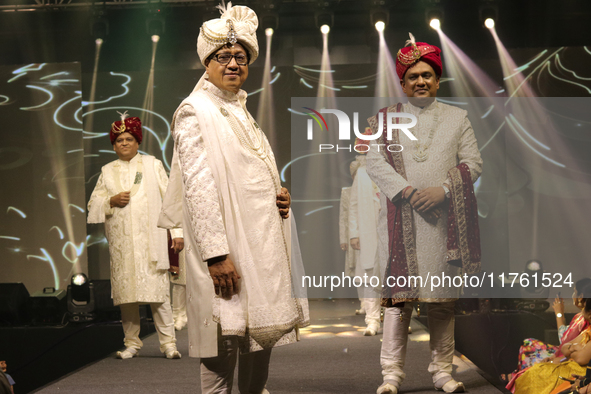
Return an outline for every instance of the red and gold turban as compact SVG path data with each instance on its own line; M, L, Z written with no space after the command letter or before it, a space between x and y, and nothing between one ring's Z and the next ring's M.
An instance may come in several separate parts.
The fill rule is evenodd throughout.
M434 70L437 76L440 77L442 73L442 62L440 54L441 50L436 46L421 42L415 42L414 36L409 33L411 39L406 41L406 47L399 49L396 59L396 71L400 79L402 80L407 70L419 61L423 61L430 65Z
M130 133L137 140L138 144L141 144L143 135L142 132L141 120L137 117L125 118L126 114L122 114L122 120L112 123L110 133L110 140L113 145L118 136L123 133L126 132Z

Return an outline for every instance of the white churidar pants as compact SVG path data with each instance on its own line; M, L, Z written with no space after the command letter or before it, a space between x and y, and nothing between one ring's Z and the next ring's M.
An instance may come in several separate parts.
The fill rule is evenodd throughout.
M365 310L366 313L365 318L365 323L368 325L375 323L379 328L380 324L381 294L376 292L369 284L369 279L367 281L367 286L364 285L358 288L358 296L361 302L361 308ZM365 270L360 267L356 267L356 275L363 278L364 274L369 278L373 275L374 269L369 269Z
M386 308L384 315L383 340L381 351L381 360L382 372L384 380L394 381L399 388L406 375L403 371L406 353L409 327L412 311L412 303L407 302L403 308L395 307ZM428 303L428 320L430 335L430 345L432 360L427 370L432 374L433 383L442 378L451 378L453 358L455 348L454 329L455 320L454 311L455 301L450 302L436 303ZM403 316L400 318L401 311Z
M172 309L173 317L175 320L179 318L187 319L186 296L186 286L183 285L173 284L172 289L173 287L172 294Z
M271 353L271 349L265 349L260 351L238 355L239 351L238 337L234 336L224 336L218 335L218 356L210 358L201 358L201 392L204 394L231 394L235 367L238 358L238 385L240 394L260 394L265 392L265 387L268 377L268 371Z
M158 334L160 345L160 349L163 353L169 348L176 347L176 341L171 307L169 298L167 296L167 301L163 303L149 303L152 313L156 330ZM124 343L126 348L134 348L139 350L144 345L139 337L140 331L140 322L139 303L129 303L120 305L123 329L125 336Z

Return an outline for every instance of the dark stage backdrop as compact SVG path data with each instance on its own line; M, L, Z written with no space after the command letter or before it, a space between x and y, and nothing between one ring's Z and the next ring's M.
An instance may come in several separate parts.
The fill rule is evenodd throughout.
M73 272L87 272L84 175L84 157L81 118L81 82L80 63L63 63L59 64L37 64L25 66L0 66L0 117L2 125L0 132L0 269L0 282L23 282L30 293L49 287L65 289Z
M84 230L85 210L84 188L88 199L103 165L116 158L108 137L109 125L120 117L116 111L128 111L131 116L139 116L145 124L144 139L140 149L170 164L172 146L169 131L172 115L179 104L192 90L203 71L198 69L145 72L106 72L82 75L82 102L79 97L78 76L60 74L47 79L40 79L74 66L47 64L39 71L31 71L9 83L18 67L3 67L0 95L0 109L5 127L1 130L0 173L2 184L0 215L1 282L24 281L31 292L60 281L67 281L77 257L81 269L85 270L85 252L88 247L88 271L91 279L109 278L109 255L101 224L88 226L88 239ZM540 161L505 128L495 136L483 133L479 145L485 158L482 191L488 194L480 196L483 261L493 260L502 272L521 272L526 261L533 258L541 259L547 272L564 271L565 264L573 274L573 279L590 274L583 263L591 251L591 245L586 239L591 229L589 216L583 207L588 206L591 194L590 125L586 119L571 120L572 125L551 136L551 142L561 145L560 154L570 157L566 168L553 168ZM263 75L262 58L251 70L244 89L250 93L247 105L271 140L286 186L292 183L289 164L292 159L290 113L291 97L316 97L319 73L296 66L278 66L271 71L273 98L259 113ZM511 52L518 66L527 65L523 70L537 95L545 97L590 97L591 55L588 48L571 48L515 50ZM319 213L319 223L306 214L320 207L316 202L296 201L293 206L299 226L298 231L302 241L330 222L329 238L335 242L326 245L330 259L324 262L334 274L342 272L344 260L338 241L338 200ZM373 97L376 86L376 64L341 65L332 66L336 97ZM489 60L477 63L502 87L503 83L498 62ZM445 72L439 96L452 97L452 87L460 78ZM42 107L46 112L20 109L42 104L49 99L48 93L26 86L35 84L50 90L55 97ZM304 253L304 262L310 275L318 272L318 262ZM351 184L347 162L343 166L338 182L343 187ZM49 262L28 255L45 257L40 248L50 251L56 267L56 274ZM23 104L13 102L23 95L30 101ZM53 117L59 106L60 116L61 127ZM71 82L50 82L62 78ZM61 136L62 142L55 142L55 135ZM22 210L26 218L10 207ZM56 152L64 159L54 160ZM64 233L63 240L54 225ZM537 135L546 142L549 136ZM71 221L71 240L68 230Z

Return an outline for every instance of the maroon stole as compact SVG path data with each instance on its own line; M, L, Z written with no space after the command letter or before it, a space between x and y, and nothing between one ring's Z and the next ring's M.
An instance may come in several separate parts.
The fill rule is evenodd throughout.
M419 288L410 285L415 283L408 280L409 276L418 276L418 265L414 232L413 210L409 202L401 198L393 202L387 198L387 209L389 252L389 258L384 280L385 285L382 292L382 305L387 307L400 302L418 300ZM480 240L478 222L478 212L469 167L463 163L449 171L448 175L451 179L448 219L447 262L459 260L464 274L471 275L480 272ZM400 112L403 104L399 103L395 106L381 109L375 118L374 130L377 130L378 116L383 115L383 133L381 138L384 146L387 161L403 178L407 179L401 153L391 152L387 149L389 144L400 144L399 133L398 129L393 130L392 141L387 141L387 112ZM402 286L392 283L392 287L387 285L386 278L391 277L396 278L400 276L406 277L406 286Z
M447 254L446 258L448 262L455 261L460 261L464 274L472 275L481 271L481 259L480 236L479 230L477 201L475 195L469 167L464 162L448 171L448 176L451 180L447 230Z

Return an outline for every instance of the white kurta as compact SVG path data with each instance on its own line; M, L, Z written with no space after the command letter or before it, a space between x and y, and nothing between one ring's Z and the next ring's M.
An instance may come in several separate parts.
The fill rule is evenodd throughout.
M172 132L180 163L183 187L183 206L184 218L186 241L187 284L190 357L213 357L217 355L217 322L223 335L239 335L247 340L246 350L252 351L296 341L296 327L309 324L307 301L293 298L290 267L290 221L281 219L276 204L276 195L280 190L279 177L273 154L265 136L257 127L245 107L246 93L241 90L238 95L219 89L206 80L202 88L191 94L181 105L175 115ZM215 295L206 259L229 254L242 278L239 294L226 301ZM267 156L261 158L244 145L264 146Z
M161 199L167 188L168 178L161 162L153 157L139 154L129 161L116 160L104 166L88 204L88 223L105 223L105 231L109 246L111 269L111 283L114 305L139 302L152 303L162 303L166 301L169 290L166 230L156 228L155 224L161 207ZM110 197L124 191L132 191L139 163L142 168L141 183L131 198L129 204L123 208L110 208ZM182 237L182 230L170 230L173 238ZM156 190L157 196L154 202L149 201Z
M398 174L387 161L384 150L370 149L367 156L367 172L381 190L381 207L383 214L378 224L380 261L388 261L388 235L387 222L383 216L387 215L386 198L390 200L400 198L400 192L408 186L420 189L440 186L447 181L447 172L461 163L467 164L470 170L473 183L478 179L482 171L482 161L475 136L466 111L459 108L435 101L430 105L422 109L407 102L400 111L415 115L418 120L417 126L409 130L422 142L426 141L432 128L437 127L433 140L428 150L428 159L419 163L412 158L414 142L400 131L400 143L404 148L402 153L407 179ZM440 205L443 214L437 221L428 221L413 210L413 217L419 275L426 279L428 273L439 276L443 273L448 276L461 275L461 269L446 262L447 244L447 201ZM420 289L420 297L427 300L432 298L447 299L458 298L460 287L435 288L434 291L425 286ZM375 134L378 124L374 116L368 120ZM390 111L395 111L393 106Z

